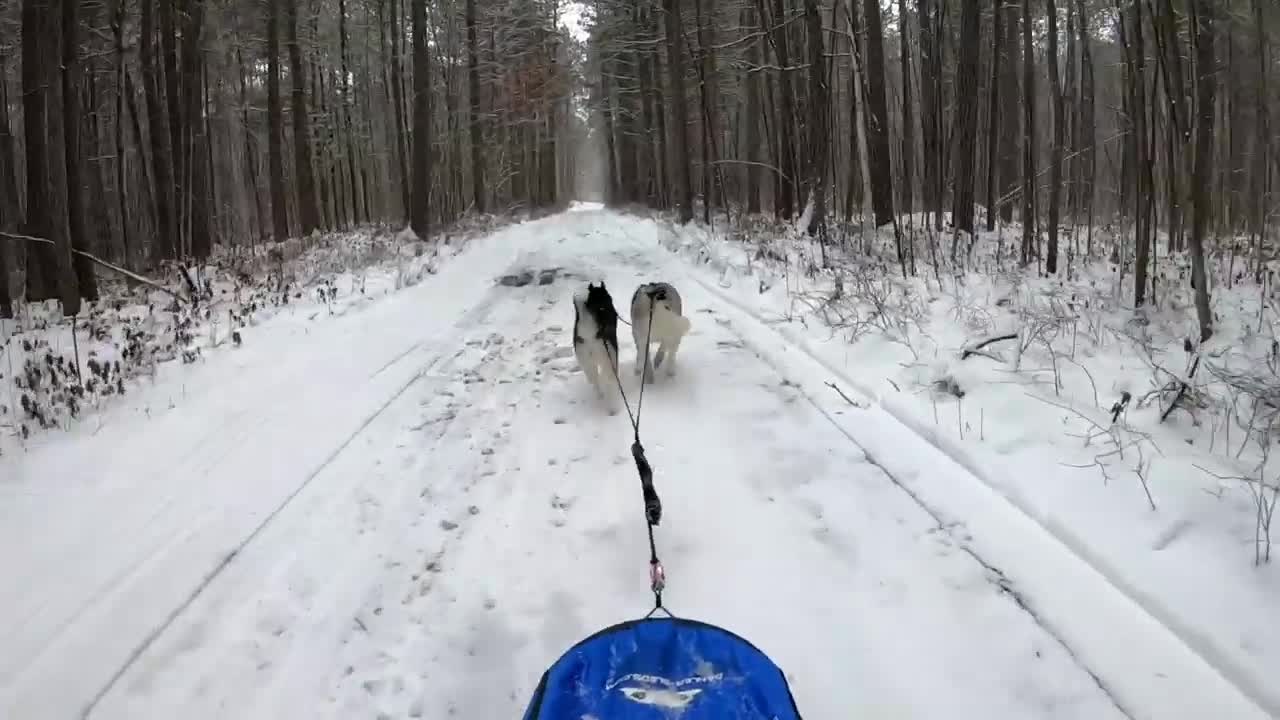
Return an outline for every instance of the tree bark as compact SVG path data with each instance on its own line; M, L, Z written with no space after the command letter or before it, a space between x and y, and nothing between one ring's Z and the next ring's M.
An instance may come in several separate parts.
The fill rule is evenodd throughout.
M152 253L163 259L177 258L179 250L176 195L173 171L173 150L167 115L163 102L163 75L155 57L153 0L141 0L141 22L139 51L143 80L143 92L147 113L152 150L151 159L158 238L152 243Z
M479 68L476 0L466 0L465 10L468 62L469 126L471 161L472 191L475 212L484 213L486 208L485 197L485 156L483 139L482 110L480 92L480 73ZM609 101L607 93L604 100Z
M1192 263L1192 277L1201 343L1205 342L1212 336L1214 328L1204 261L1204 240L1211 212L1210 186L1212 176L1216 81L1215 30L1217 10L1215 0L1191 0L1196 58L1197 116L1193 183L1194 213L1189 249Z
M882 23L879 0L863 0L867 39L867 62L866 69L869 89L867 123L870 138L869 153L871 192L875 223L878 228L894 220L893 197L893 182L889 139Z
M190 252L197 259L207 258L212 250L210 207L211 179L207 174L211 169L207 160L206 112L203 89L203 59L202 55L203 21L205 0L185 0L188 15L183 37L182 85L185 96L185 128L186 146L183 166L187 168L187 207L189 228L187 234L190 240Z
M908 34L906 0L898 0L900 56L900 62L902 81L902 136L900 151L902 172L900 194L902 212L910 214L914 211L914 126L915 122Z
M1059 224L1062 176L1064 129L1065 124L1062 91L1058 63L1058 26L1056 0L1046 0L1048 20L1048 69L1050 89L1050 101L1053 114L1054 130L1051 149L1051 160L1048 217L1048 244L1045 268L1048 274L1057 274Z
M1036 128L1034 53L1032 34L1031 0L1022 0L1023 80L1023 172L1021 221L1023 226L1023 238L1021 258L1023 266L1030 264L1034 255L1038 253L1038 242L1036 229Z
M53 22L57 18L49 3L62 0L24 0L22 10L22 82L27 206L23 234L53 239L54 225L51 192L47 107L49 103L50 90L48 74L56 54L41 38L56 37L60 30ZM60 267L56 245L39 244L31 249L27 264L26 299L37 302L57 297ZM51 44L56 51L56 41Z
M12 232L21 226L20 202L17 187L15 142L10 130L7 51L0 51L0 231ZM18 266L17 242L0 237L0 319L10 319L14 317L10 278L12 269Z
M395 161L400 172L400 192L404 217L408 219L413 191L407 158L409 151L404 108L402 70L400 45L403 35L401 28L402 14L397 0L391 0L391 19L390 23L391 43L391 57L387 63L390 69L391 94L395 133Z
M289 228L283 158L283 112L280 83L279 48L279 21L280 7L278 2L269 2L268 7L267 34L268 74L267 79L268 103L268 149L269 183L271 197L273 238L279 242L289 238Z
M306 98L306 80L301 48L298 38L298 0L285 0L287 41L290 64L290 74L292 82L291 104L294 135L295 170L299 221L301 234L305 237L318 228L320 221L310 143L310 134Z
M82 299L93 301L99 299L92 263L80 255L73 255L72 250L92 251L88 241L84 202L85 190L81 151L81 126L80 87L81 63L79 56L79 14L80 0L63 0L62 17L62 57L61 61L63 154L67 220L67 248L58 252L69 257L74 275L72 286L63 289L63 313L70 317L79 314Z
M1005 0L995 0L993 9L991 70L988 97L988 113L986 205L986 228L988 232L994 231L999 206L1000 182L1003 170L1000 160L1002 145L1001 135L1004 125L999 110L1003 90L1001 73L1004 35L1004 10Z
M759 214L761 210L761 166L762 159L761 148L762 139L760 133L762 111L759 73L748 71L742 75L746 94L743 118L746 158L745 178L746 208L748 214ZM761 41L757 39L751 41L746 49L748 67L759 67L762 62ZM743 7L744 28L760 32L764 32L759 14L749 7Z
M167 109L165 119L168 133L172 173L174 225L173 229L174 257L181 257L187 250L187 204L189 200L187 193L187 158L180 96L177 38L174 10L175 3L181 1L186 4L185 0L157 0L159 9L161 61L160 74L162 81L157 84L157 95L162 89Z
M828 139L827 124L829 116L826 68L823 59L825 54L822 32L822 24L817 0L804 0L806 27L808 36L809 62L809 117L810 131L808 141L809 201L814 205L807 227L808 235L813 236L821 232L825 238L827 162L831 154Z
M678 208L678 219L681 224L688 223L693 218L693 200L687 135L688 121L685 92L681 23L678 0L663 0L666 32L666 47L668 70L668 96L673 116L673 148L675 197Z
M974 232L974 166L979 98L978 86L981 16L977 2L967 2L962 5L958 66L956 71L958 84L953 167L953 223L957 233L966 233L971 237ZM958 234L952 246L952 260L956 261L960 235Z
M778 132L777 164L781 172L775 179L776 196L775 213L780 219L789 220L795 212L795 185L798 175L795 160L795 101L790 72L779 72L776 79L781 102L776 115L776 124ZM785 25L787 14L786 0L774 0L773 28L769 35L779 67L788 67L791 61L789 44ZM758 5L763 23L770 22L764 11L762 0Z
M429 233L431 172L431 141L430 126L431 101L430 60L426 22L426 0L411 0L413 43L413 122L414 130L412 148L413 157L412 178L413 195L410 207L410 221L412 228L419 238L426 239Z

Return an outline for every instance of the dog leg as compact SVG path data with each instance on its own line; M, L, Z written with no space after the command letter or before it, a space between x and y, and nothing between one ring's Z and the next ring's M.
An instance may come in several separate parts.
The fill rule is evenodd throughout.
M662 344L659 349L658 356L661 358L665 356L665 372L668 377L674 377L676 373L676 356L682 339L682 335L675 335Z
M615 415L619 412L620 384L620 379L617 372L617 356L613 349L603 346L596 351L597 374L598 380L597 391L610 415Z
M587 347L585 343L575 343L574 350L578 363L584 374L588 382L598 393L599 389L598 366L593 352Z
M645 338L643 337L644 331L637 322L633 322L632 327L632 331L633 339L636 350L636 357L633 370L633 374L638 376L641 372L644 360L645 350L644 344Z
M637 326L633 326L633 333L636 337L637 356L635 373L639 375L643 366L643 383L648 384L653 382L654 371L653 360L649 355L649 342L651 338L644 337L646 333L646 329L642 329Z

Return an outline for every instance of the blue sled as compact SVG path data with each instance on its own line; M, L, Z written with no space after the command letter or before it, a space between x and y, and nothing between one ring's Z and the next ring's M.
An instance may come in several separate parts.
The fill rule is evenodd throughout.
M622 623L596 633L573 646L544 673L522 718L527 720L802 720L784 674L764 653L742 637L711 624L678 618L650 618Z

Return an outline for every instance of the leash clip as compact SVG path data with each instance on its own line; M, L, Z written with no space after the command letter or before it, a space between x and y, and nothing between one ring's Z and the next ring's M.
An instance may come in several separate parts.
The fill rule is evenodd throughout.
M650 572L651 588L654 593L660 595L665 588L665 571L660 561L654 559L650 565Z

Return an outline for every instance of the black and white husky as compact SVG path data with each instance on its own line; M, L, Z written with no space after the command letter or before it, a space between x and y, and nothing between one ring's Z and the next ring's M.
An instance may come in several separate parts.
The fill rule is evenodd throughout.
M573 336L574 351L578 362L589 382L604 401L611 414L617 412L619 395L617 326L618 316L611 297L603 281L598 286L589 283L585 291L580 291L574 295L575 318Z
M665 367L667 376L674 376L676 369L676 356L681 340L690 331L691 323L682 313L682 298L674 286L665 282L640 284L633 295L630 308L633 337L637 353L635 374L640 374L643 365L645 383L653 382L654 367ZM650 357L646 349L653 343L659 344L656 356Z

